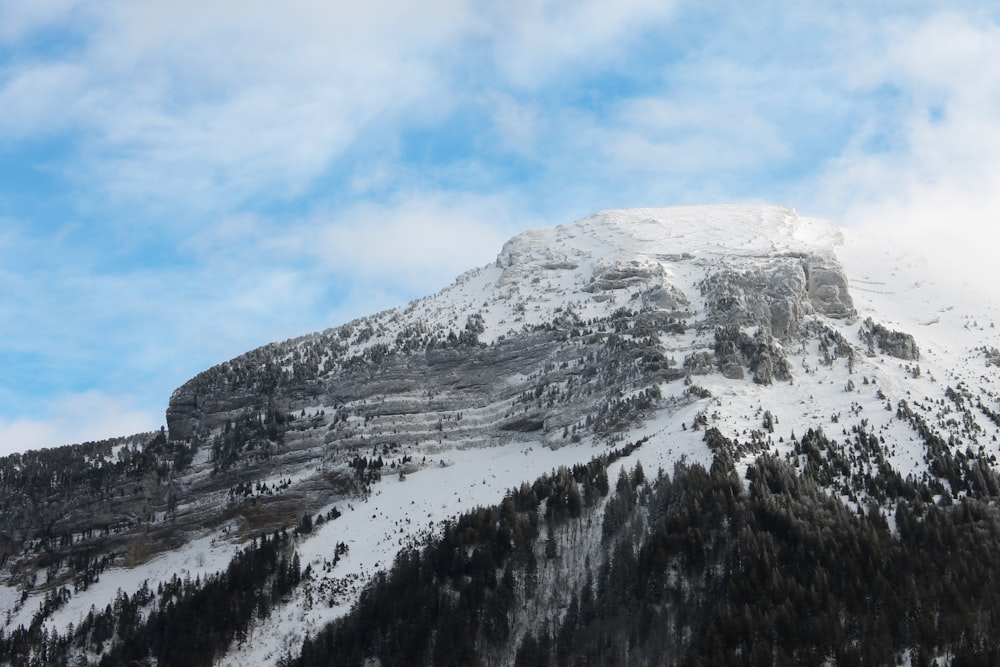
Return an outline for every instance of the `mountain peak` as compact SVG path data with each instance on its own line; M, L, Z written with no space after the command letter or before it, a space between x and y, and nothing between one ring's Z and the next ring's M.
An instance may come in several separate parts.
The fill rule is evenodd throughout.
M637 258L671 257L684 253L695 255L746 256L771 256L792 253L816 253L829 254L844 241L839 228L831 222L812 218L801 218L792 207L754 204L687 206L602 211L569 225L523 233L508 242L499 260L500 265L509 265L514 257L537 255L541 261L549 261L554 254L585 255L596 257L626 256Z
M603 211L568 225L525 232L505 243L494 263L468 271L437 294L318 333L268 345L204 371L174 392L167 413L168 433L0 460L0 600L8 613L4 631L24 626L73 633L92 606L103 610L123 580L141 601L181 570L203 581L255 537L298 525L298 537L279 541L296 549L309 573L269 620L260 620L251 642L233 641L223 664L259 664L300 644L304 633L348 612L365 582L393 561L398 551L449 531L456 513L500 501L504 493L550 471L564 481L584 473L594 456L608 463L622 444L649 472L682 462L710 467L715 459L734 478L783 460L780 476L806 474L851 516L860 508L882 523L894 514L905 479L911 498L957 498L998 481L994 451L1000 434L999 340L990 311L955 308L954 294L932 299L912 268L880 246L867 253L831 222L800 217L791 207L726 205ZM556 553L574 554L565 586L551 585L532 615L547 628L570 603L562 593L581 583L609 558L597 519L595 540L551 526L551 543L531 548L541 562ZM614 503L583 493L606 524ZM857 275L848 276L839 259L847 255ZM934 317L915 319L917 303ZM549 499L545 514L561 510Z

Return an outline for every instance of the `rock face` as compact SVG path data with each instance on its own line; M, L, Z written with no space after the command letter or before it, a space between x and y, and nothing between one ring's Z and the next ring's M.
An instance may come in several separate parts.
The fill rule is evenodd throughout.
M831 263L813 262L805 264L805 268L808 284L808 297L811 304L816 311L825 316L838 319L852 317L855 313L853 303L847 288L847 278L840 267Z
M126 446L111 444L88 455L101 472L99 483L80 478L36 496L12 495L0 511L0 548L11 553L42 536L71 535L61 542L45 536L46 556L8 557L7 571L29 572L47 558L57 561L80 549L111 555L112 562L146 558L210 526L231 525L247 534L280 527L370 483L351 466L356 457L377 453L415 461L445 447L485 447L523 441L557 448L584 438L611 439L655 410L682 406L698 398L685 391L682 379L716 373L737 382L748 376L762 385L792 378L784 349L813 335L805 324L813 318L849 319L855 313L845 277L832 252L838 238L832 225L800 219L790 208L748 206L605 212L566 226L527 232L506 243L494 264L468 272L437 295L319 333L261 347L200 374L173 392L166 414L168 433L148 435ZM905 343L876 334L878 340L905 354Z
M789 377L779 346L759 340L790 341L803 334L803 323L810 317L850 318L855 314L845 275L832 254L832 245L815 244L817 222L800 221L791 210L773 207L704 207L597 214L570 226L527 232L506 243L493 266L462 275L457 283L434 298L329 331L257 350L198 376L175 392L166 415L171 439L206 438L247 410L263 411L266 404L292 414L310 406L323 406L332 428L350 413L381 417L379 404L405 400L413 415L429 409L457 412L485 411L541 386L566 392L581 381L573 369L583 369L583 385L606 370L611 346L618 355L600 382L624 390L630 386L617 369L627 365L622 355L639 355L655 373L646 380L703 372L704 364L691 362L686 371L678 370L667 339L690 339L690 325L698 331L760 329L755 343L746 335L727 346L713 343L719 369L737 379L746 367L760 383ZM580 411L561 415L553 399L541 423L548 429L564 429L580 417ZM484 441L506 437L502 419L491 424L499 433L480 428ZM561 373L537 373L538 364L571 369Z
M799 257L785 257L769 258L757 262L750 268L729 268L708 275L699 285L710 312L709 322L721 326L760 326L779 339L787 339L798 334L805 319L815 314L838 319L854 317L853 302L847 290L847 280L841 268L829 259L810 255Z
M729 326L715 330L715 351L721 373L729 379L742 379L743 375L743 368L748 367L753 374L754 382L758 384L770 384L775 380L788 381L791 377L790 369L784 355L771 336L763 331L759 331L752 337L736 326Z
M197 394L190 386L186 385L175 390L171 396L166 412L166 421L169 427L171 438L177 440L190 440L195 434L195 427L200 421L203 413L199 410Z
M874 355L876 346L880 352L893 357L908 361L915 361L920 359L919 349L913 336L907 333L891 330L875 322L869 317L864 320L858 334L867 345L868 355Z

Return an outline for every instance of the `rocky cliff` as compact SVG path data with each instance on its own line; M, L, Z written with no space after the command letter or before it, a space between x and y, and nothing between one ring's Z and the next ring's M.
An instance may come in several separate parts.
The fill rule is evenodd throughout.
M452 513L559 465L573 465L628 442L642 439L648 462L669 468L680 459L712 461L701 435L711 426L729 437L727 465L741 472L765 451L798 460L815 454L819 485L858 507L870 502L889 512L890 497L861 482L873 474L920 478L932 489L960 495L970 465L994 466L984 448L1000 434L996 382L979 370L966 372L956 358L990 369L996 343L948 347L931 337L929 358L911 328L916 320L884 321L871 266L856 278L843 268L844 233L831 223L801 218L792 209L762 205L607 211L568 225L524 233L506 243L493 263L467 272L438 294L321 332L262 347L206 370L177 389L168 403L166 432L14 456L0 461L0 574L11 628L32 618L54 630L107 583L106 571L155 573L178 552L191 554L187 572L211 571L204 554L228 554L258 535L293 528L308 536L315 520L340 517L346 508L366 508L331 527L337 557L300 543L314 579L288 603L310 623L344 613L362 581L409 541L422 539ZM823 425L845 436L815 452L803 449L798 436ZM350 541L358 554L368 539L370 559L333 567ZM301 639L301 631L275 625L283 643ZM888 442L875 459L868 436ZM46 612L31 616L38 599Z
M263 347L201 373L175 391L166 410L168 442L153 435L125 446L111 445L81 464L102 469L99 489L82 481L50 487L38 497L7 498L0 533L12 546L9 573L55 563L69 577L65 564L76 551L89 550L122 564L142 561L214 526L232 525L245 534L286 525L369 483L374 477L359 479L350 463L357 457L383 452L413 461L450 446L489 447L523 441L559 447L588 438L610 438L659 407L691 402L682 380L711 368L733 379L746 373L761 385L790 378L783 349L812 335L806 324L817 317L850 321L854 312L847 279L833 252L840 237L829 223L801 219L790 209L774 207L691 208L603 213L571 225L524 233L505 244L494 264L471 271L437 295L323 332ZM247 482L282 492L245 493ZM23 547L35 544L41 556L26 557Z

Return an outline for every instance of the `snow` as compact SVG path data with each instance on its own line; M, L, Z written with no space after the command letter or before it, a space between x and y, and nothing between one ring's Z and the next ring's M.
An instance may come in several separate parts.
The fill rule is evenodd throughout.
M439 446L412 452L418 468L403 480L387 472L367 499L355 498L333 503L343 515L321 525L296 543L303 567L310 566L313 575L222 660L219 665L272 664L282 655L297 652L303 638L347 612L367 579L390 565L400 547L422 543L458 514L476 506L498 504L506 491L561 466L585 462L611 447L648 437L646 444L617 467L641 461L648 475L682 460L708 465L712 457L693 424L700 414L725 435L745 443L761 427L761 413L768 409L778 420L768 448L785 456L794 446L792 438L818 427L838 443L851 438L850 426L866 419L867 428L893 444L888 461L904 477L925 472L924 450L910 426L894 416L899 399L919 403L928 418L939 410L947 387L964 382L976 396L1000 411L1000 367L989 367L977 346L1000 347L998 302L981 299L975 291L956 291L946 271L896 239L879 239L817 219L803 218L787 207L733 205L601 212L571 225L527 232L506 243L495 263L468 272L438 294L354 323L354 349L390 342L407 326L418 321L430 332L462 331L469 315L480 312L486 329L478 338L485 344L553 320L554 313L574 314L582 320L607 316L650 288L671 284L690 299L690 321L697 321L706 310L696 283L724 263L750 267L763 258L809 252L839 260L845 268L858 317L850 320L818 319L859 348L858 324L866 318L915 336L922 353L918 363L858 353L853 374L843 358L822 366L815 342L786 350L794 379L763 388L749 378L730 380L718 373L694 378L712 396L693 400L681 382L661 385L661 407L613 443L586 437L581 443L553 448L542 439L484 448L480 439L446 440ZM102 608L120 589L133 594L146 580L151 588L175 575L196 577L221 570L240 547L225 530L207 533L180 549L133 568L107 570L91 588L76 595L47 622L52 629L82 620L92 605ZM691 328L685 334L663 337L663 354L681 359L693 350L712 350L712 332ZM629 286L596 294L588 289L597 275L624 268L638 276ZM277 472L266 482L307 479L324 462ZM41 598L37 594L11 616L8 626L27 625ZM973 416L994 453L1000 429L975 410ZM0 585L0 607L17 609L18 590ZM334 414L334 406L313 404L304 407L307 417ZM331 568L337 543L346 543L350 550ZM371 325L375 335L362 343L359 330ZM478 410L484 414L504 407L488 403Z
M219 664L225 666L272 663L284 653L297 651L306 635L314 633L330 621L346 613L362 585L378 571L391 566L395 554L405 546L414 545L439 532L444 522L473 507L497 504L509 490L560 467L588 461L608 448L587 441L555 450L538 443L474 449L447 449L423 468L400 481L396 476L385 476L368 500L341 504L342 517L325 523L297 545L303 566L312 565L313 581L298 587L291 601L282 606L263 627L257 627L248 642L236 647ZM707 448L694 437L668 445L667 432L680 430L674 421L665 416L644 426L644 431L665 436L639 450L648 458L643 462L655 471L683 454L705 461ZM322 582L352 581L352 589L331 607L315 593L323 587ZM332 560L336 543L345 542L350 550L328 573L323 573L325 562Z

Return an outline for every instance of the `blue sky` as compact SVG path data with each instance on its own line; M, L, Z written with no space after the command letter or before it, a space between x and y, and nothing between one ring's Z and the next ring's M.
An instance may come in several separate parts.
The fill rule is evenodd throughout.
M930 239L937 244L973 237L981 250L998 240L1000 164L1000 12L989 2L602 2L464 2L275 3L162 1L0 0L0 453L159 428L171 390L199 371L259 345L320 329L436 291L464 270L491 261L507 237L531 227L566 223L600 209L761 200L795 206L803 214Z

